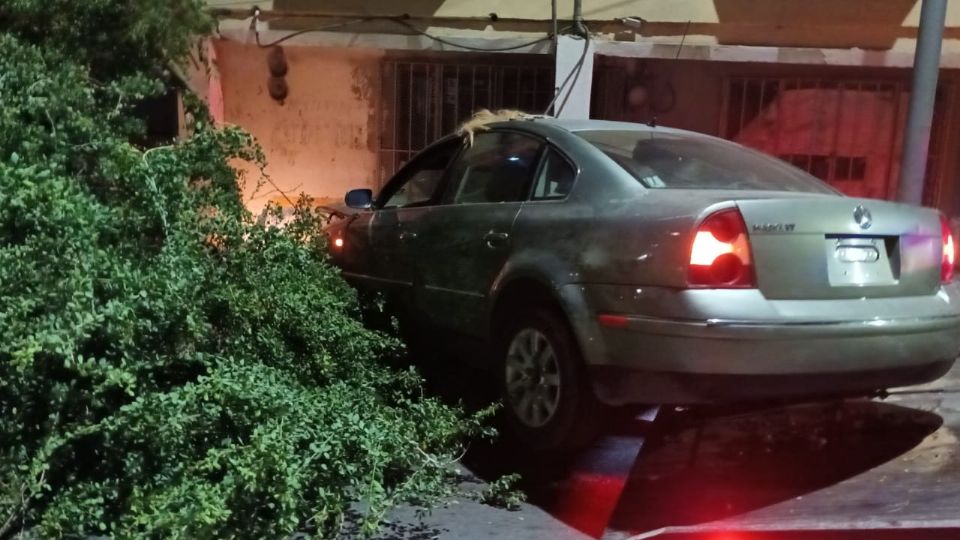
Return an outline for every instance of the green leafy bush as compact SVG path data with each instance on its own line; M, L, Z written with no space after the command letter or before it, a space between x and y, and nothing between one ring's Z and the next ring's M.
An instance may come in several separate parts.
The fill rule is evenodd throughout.
M203 17L197 3L189 0L59 2L12 0L0 9L0 324L0 538L34 527L44 538L103 533L118 538L283 537L297 530L334 535L349 504L361 501L369 511L364 527L371 532L386 509L400 500L428 504L450 491L450 467L466 435L480 430L478 421L423 395L417 374L388 367L400 349L397 341L360 324L356 296L327 262L318 219L302 199L295 222L282 230L256 224L242 206L232 159L264 161L251 138L239 130L212 128L194 104L197 125L192 135L169 146L145 150L132 144L143 132L131 108L143 97L166 91L165 66L183 56ZM108 11L119 17L103 27L85 26L84 39L54 24L50 34L36 31L41 17L96 22ZM174 14L196 22L174 32Z

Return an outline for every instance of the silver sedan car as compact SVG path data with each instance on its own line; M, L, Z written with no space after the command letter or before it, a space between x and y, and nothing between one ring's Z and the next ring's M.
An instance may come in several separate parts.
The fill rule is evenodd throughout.
M673 129L626 123L535 118L489 124L474 137L452 136L438 141L407 163L375 198L368 189L348 192L346 203L360 211L330 228L332 258L356 286L385 291L404 315L431 335L461 335L496 373L512 431L533 446L551 448L585 441L604 407L628 404L684 404L869 395L882 389L932 381L948 371L960 349L960 288L952 281L955 247L944 217L934 210L890 202L847 198L815 178L776 159L720 139Z

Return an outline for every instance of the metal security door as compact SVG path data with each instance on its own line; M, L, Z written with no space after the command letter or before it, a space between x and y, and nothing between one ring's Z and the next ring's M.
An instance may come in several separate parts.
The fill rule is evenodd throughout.
M851 196L891 199L895 197L900 154L909 93L904 82L893 80L846 80L803 78L729 78L724 87L724 110L721 116L721 136L780 158L818 177ZM941 140L946 127L942 121L934 121L924 195L925 204L937 201L940 175ZM938 119L947 117L943 113L947 90L943 87L938 93L936 115Z
M452 54L447 60L387 60L382 65L380 137L380 178L387 179L417 152L435 140L454 131L458 125L479 109L516 109L538 114L543 112L551 100L554 89L553 68L549 58L541 55L502 54L492 56L488 55Z

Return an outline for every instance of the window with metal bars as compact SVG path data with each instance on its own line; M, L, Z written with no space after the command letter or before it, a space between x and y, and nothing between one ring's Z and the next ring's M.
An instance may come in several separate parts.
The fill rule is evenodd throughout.
M833 185L848 195L892 199L896 194L896 183L909 91L904 82L896 80L848 80L801 78L750 78L727 78L724 96L724 111L721 118L721 133L724 137L779 157ZM939 188L941 144L944 127L942 122L935 121L931 139L924 198L926 204L936 203ZM947 89L942 87L938 93L935 118L943 117Z
M412 156L435 140L453 131L477 110L509 108L541 114L551 100L554 90L554 71L549 59L539 55L498 55L494 58L484 55L458 54L449 60L388 60L383 63L381 85L380 178L383 183Z

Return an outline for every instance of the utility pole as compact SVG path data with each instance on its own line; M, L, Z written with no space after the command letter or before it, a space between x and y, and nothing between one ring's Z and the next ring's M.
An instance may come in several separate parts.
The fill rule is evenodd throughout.
M898 201L914 204L922 204L925 174L937 90L942 42L948 0L922 0L921 15L915 54L912 84L907 121L905 130L898 190Z

